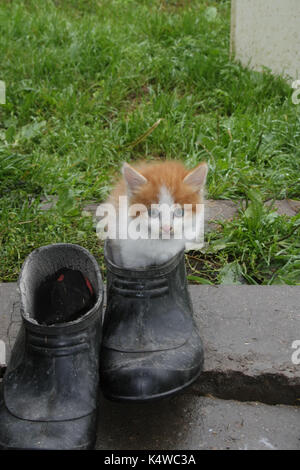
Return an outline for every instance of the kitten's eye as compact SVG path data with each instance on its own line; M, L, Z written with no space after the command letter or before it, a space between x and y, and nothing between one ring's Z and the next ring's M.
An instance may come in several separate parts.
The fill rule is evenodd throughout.
M184 209L180 207L176 207L178 208L175 208L174 212L174 216L177 217L182 217L184 214Z
M152 207L148 209L148 213L150 217L155 218L159 217L159 209L155 207Z

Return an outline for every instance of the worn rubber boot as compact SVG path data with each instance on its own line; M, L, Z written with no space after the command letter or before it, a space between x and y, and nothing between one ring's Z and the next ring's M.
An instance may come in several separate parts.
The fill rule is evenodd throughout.
M55 449L72 450L93 448L96 436L97 408L97 401L99 386L99 358L102 330L102 316L103 286L98 265L93 256L85 249L77 245L67 244L55 244L36 249L29 255L24 264L19 278L22 324L0 389L0 449ZM78 301L79 316L69 322L60 317L58 322L51 323L40 310L38 299L39 288L43 283L61 269L82 273L94 295L93 306L87 305L88 311L82 314L82 302ZM58 288L56 295L63 292ZM86 292L81 298L86 299ZM37 322L41 317L44 322ZM61 274L58 281L63 279Z
M183 251L164 264L144 269L126 269L115 264L112 260L111 242L107 241L105 247L105 256L107 268L107 305L104 322L100 369L101 386L104 394L109 399L121 401L143 402L162 398L175 394L194 382L202 371L203 363L203 347L194 321L191 302L188 291Z

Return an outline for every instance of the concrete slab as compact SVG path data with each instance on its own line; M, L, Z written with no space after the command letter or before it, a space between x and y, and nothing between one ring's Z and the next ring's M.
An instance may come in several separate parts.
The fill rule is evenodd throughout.
M139 405L111 403L103 398L100 403L100 416L96 448L107 450L177 450L224 450L228 449L237 450L300 450L300 408L279 405L272 406L255 403L242 403L209 398L198 398L187 392L183 395L154 403Z
M300 75L300 34L299 25L300 5L298 0L232 0L231 5L231 52L244 66L253 68L260 71L266 67L272 70L275 75L282 75L290 80L297 80Z
M293 343L300 339L300 287L286 286L199 286L191 285L190 290L197 323L203 339L205 351L205 369L202 375L190 390L195 395L211 395L221 398L245 401L258 401L270 404L300 405L300 364L293 364ZM8 357L20 324L19 307L19 300L15 283L0 284L0 340L5 341Z
M194 386L194 391L200 394L210 394L223 398L248 401L252 400L272 404L278 403L300 405L300 364L293 364L294 342L300 339L300 287L294 286L199 286L191 285L190 289L197 323L203 339L206 354L205 371Z
M11 349L14 343L20 325L19 302L19 296L18 296L16 283L0 283L0 342L1 346L0 369L0 377L1 377L9 359Z

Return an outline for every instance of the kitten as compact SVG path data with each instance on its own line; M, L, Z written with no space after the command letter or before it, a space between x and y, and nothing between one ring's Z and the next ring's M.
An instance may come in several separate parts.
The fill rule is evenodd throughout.
M205 162L200 163L195 169L191 170L186 169L183 164L177 161L166 161L159 163L140 163L134 167L124 162L122 170L123 177L116 185L107 202L113 204L116 210L118 227L125 228L127 233L131 223L131 231L127 239L121 239L120 230L116 230L116 239L113 243L114 261L128 268L144 268L151 265L158 265L166 262L184 248L187 241L186 233L195 231L196 222L203 211L203 204L203 196L208 167ZM123 209L119 207L120 195L125 202ZM200 212L196 213L196 207L200 208ZM194 239L198 236L196 232Z

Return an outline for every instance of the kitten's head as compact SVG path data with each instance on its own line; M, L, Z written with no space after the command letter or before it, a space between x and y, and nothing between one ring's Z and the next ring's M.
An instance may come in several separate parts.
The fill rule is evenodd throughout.
M183 233L183 228L190 230L195 223L195 219L203 209L203 197L208 168L205 162L200 163L197 167L191 170L186 169L182 164L176 161L168 161L166 162L151 164L143 164L133 167L125 162L122 169L123 175L126 185L130 208L129 215L138 219L142 231L146 231L154 233L159 233L159 238L180 238L176 234Z

